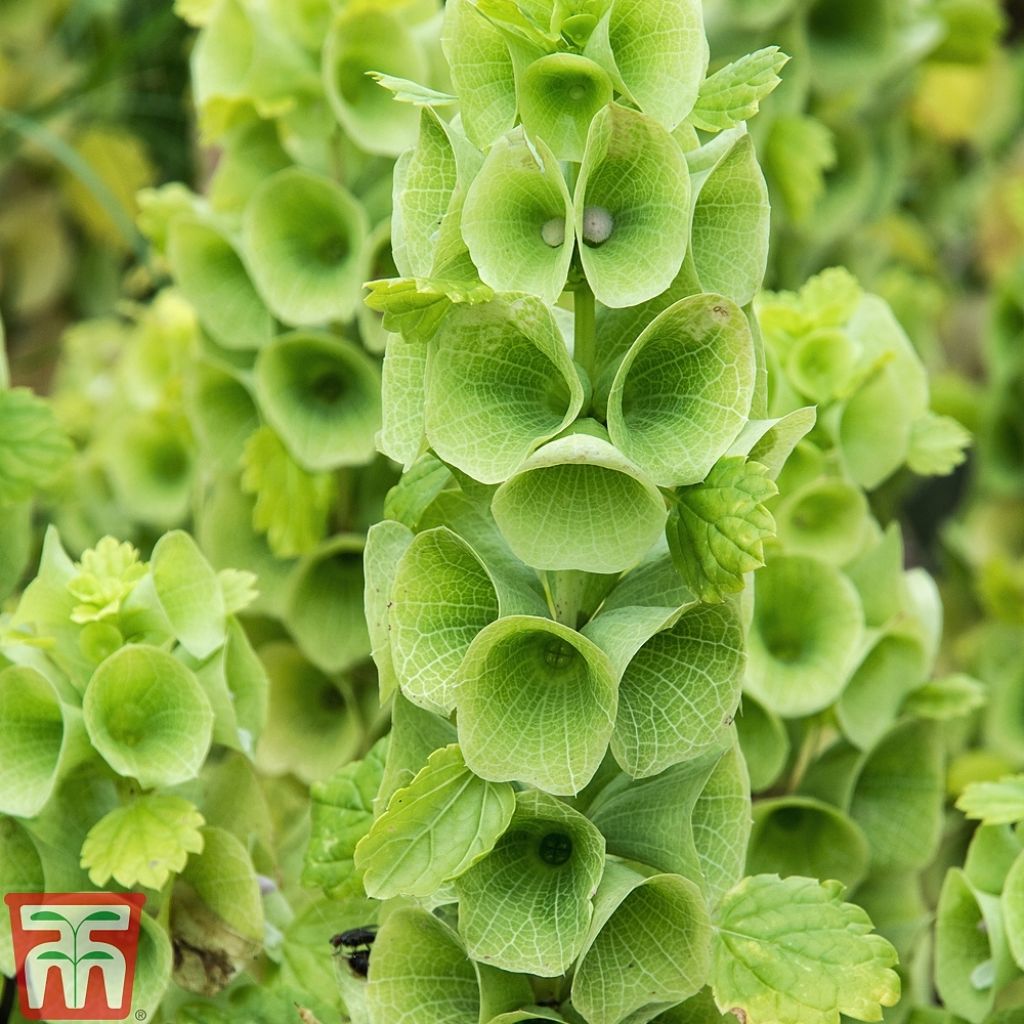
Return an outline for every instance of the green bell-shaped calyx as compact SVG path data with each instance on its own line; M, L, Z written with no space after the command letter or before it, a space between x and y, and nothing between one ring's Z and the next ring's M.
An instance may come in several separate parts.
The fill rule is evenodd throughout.
M802 556L785 556L772 559L755 577L754 615L748 637L749 658L745 686L759 701L785 717L811 714L829 705L840 694L855 666L863 638L863 611L855 588L840 572L822 561Z
M456 700L460 743L468 765L478 776L495 781L521 781L555 794L575 795L590 781L604 756L612 732L616 703L616 682L610 660L592 641L566 626L537 616L515 615L498 619L479 633L466 653L457 677ZM510 724L516 722L517 742L511 745L504 741Z
M391 93L366 74L370 71L394 74L421 82L427 77L428 67L425 51L415 38L407 21L395 11L373 5L353 5L340 10L329 29L323 48L322 70L325 92L336 117L353 141L368 152L394 156L410 146L415 140L419 116L415 106L394 102Z
M550 977L564 973L583 947L593 914L593 899L605 867L603 837L587 819L555 798L533 790L518 794L511 824L489 855L456 880L455 887L459 900L459 930L472 957L504 969Z
M584 389L551 311L537 300L526 296L507 302L493 302L474 307L464 306L453 309L430 344L426 370L425 429L429 444L440 457L484 483L501 483L541 444L567 428L579 414L584 400Z
M273 318L261 299L236 248L223 232L210 224L191 217L179 217L172 222L169 232L168 257L178 288L193 307L203 327L225 348L235 350L258 349L268 343L273 335Z
M750 328L741 310L728 299L715 295L701 295L681 300L657 316L634 343L620 365L608 399L608 429L613 444L663 486L691 485L704 479L744 426L754 391L755 357Z
M600 66L587 58L576 54L558 53L547 55L529 63L518 82L518 99L520 116L527 133L546 142L557 160L582 161L591 119L613 98L613 87L610 78Z
M543 139L530 140L520 127L495 142L467 192L462 214L462 235L483 281L498 291L528 292L554 304L563 290L573 254L572 203L556 157Z
M690 193L690 177L681 148L667 130L649 117L613 102L601 109L592 121L574 195L575 228L583 270L597 299L608 307L634 306L665 291L679 272L687 248Z
M652 636L633 657L620 680L618 709L611 748L619 764L635 779L655 775L671 765L700 756L720 743L739 702L744 661L742 628L736 613L727 605L699 605L683 613L672 626Z
M275 315L285 323L302 326L351 318L359 299L359 289L366 274L363 253L368 227L363 208L347 191L329 179L298 168L285 169L263 181L246 206L243 225L243 251L257 289Z
M617 573L633 566L646 554L663 530L667 514L664 500L652 481L636 465L600 436L578 433L554 440L535 451L497 491L491 504L494 517L513 552L527 564L540 569L575 569L598 573ZM617 523L617 532L609 533L607 523Z
M62 776L89 753L88 743L83 733L81 709L62 701L54 685L34 668L12 665L0 673L0 812L26 818L35 817L45 806Z
M313 332L297 332L280 336L258 356L255 369L256 392L263 413L298 463L309 470L323 470L369 462L375 451L374 437L381 420L379 371L372 361L350 340Z
M96 750L119 775L136 778L143 787L177 784L195 778L205 759L211 743L214 716L208 699L194 674L173 656L154 646L128 645L109 656L94 673L86 692L83 708L86 728Z
M851 483L840 478L822 477L783 497L774 512L779 540L789 553L813 556L835 565L844 565L863 548L870 526L868 503L863 491Z
M701 0L679 0L670 4L655 4L624 0L612 0L589 38L584 53L606 68L619 90L671 132L689 114L696 100L708 66L709 50L704 30Z
M594 920L573 979L572 993L573 1005L593 1024L620 1024L625 1021L648 1020L654 1014L696 994L703 986L709 974L712 931L703 895L698 887L680 875L660 874L645 877L619 863L610 862L595 898Z

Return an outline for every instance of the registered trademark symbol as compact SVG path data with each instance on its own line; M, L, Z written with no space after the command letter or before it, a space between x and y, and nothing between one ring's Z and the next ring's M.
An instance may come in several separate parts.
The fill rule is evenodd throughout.
M139 1021L144 1021L147 1016L147 1011L140 1009L135 1012L135 1019Z

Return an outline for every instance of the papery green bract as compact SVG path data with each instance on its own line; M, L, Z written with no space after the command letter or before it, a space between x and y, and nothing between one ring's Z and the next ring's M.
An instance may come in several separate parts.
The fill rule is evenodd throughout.
M734 128L741 122L749 120L758 113L760 104L780 83L779 73L790 58L774 45L740 58L707 77L701 86L695 105L688 118L695 127L707 131L715 132Z
M1024 819L1024 776L1007 776L997 781L971 783L957 799L957 807L969 818L980 820L986 825L1011 824Z
M368 532L364 552L364 610L371 647L371 654L377 669L381 702L386 701L398 687L398 680L393 661L390 645L389 609L391 602L391 590L397 566L413 539L413 532L399 522L387 520L372 526Z
M68 460L72 451L69 440L61 429L49 405L26 388L16 388L11 390L0 389L0 503L13 502L31 498L36 490L50 483Z
M147 645L129 645L115 652L98 667L87 689L83 707L86 728L97 751L118 774L136 778L145 787L176 784L195 777L209 750L214 717L208 700L193 673L167 652Z
M772 420L749 420L729 449L727 455L744 455L749 461L761 464L767 469L769 479L775 480L802 439L815 426L816 412L813 407L804 407Z
M524 292L538 295L548 303L555 303L564 288L573 252L572 203L556 157L542 139L530 140L520 128L495 141L467 193L461 223L463 237L483 281L497 291Z
M690 179L681 149L669 132L652 119L613 102L602 109L592 121L574 195L575 227L581 261L589 284L599 302L611 307L631 306L665 292L678 273L689 241L685 227L689 213ZM600 209L610 218L609 231L603 240L592 238L588 225L588 210Z
M662 495L641 470L602 437L579 433L554 440L534 452L496 492L492 506L494 517L513 552L530 566L543 569L573 569L601 573L619 572L636 564L650 548L663 529L667 513ZM619 524L615 534L608 533L608 522Z
M594 922L574 976L572 991L573 1005L593 1024L612 1024L649 1018L654 1012L694 995L705 983L710 968L711 928L702 893L693 883L677 875L662 874L644 877L614 862L607 867L595 900Z
M701 605L684 612L675 624L650 638L633 657L620 680L618 709L611 747L616 760L631 776L639 778L654 775L672 765L695 757L720 744L724 729L731 721L739 701L743 663L743 631L737 615L729 606Z
M111 878L127 888L140 884L152 889L162 889L171 873L181 873L190 853L200 853L204 845L200 828L206 822L194 805L181 797L149 794L106 814L91 829L82 848L82 866L88 869L92 883L102 889Z
M947 475L966 460L966 449L971 439L970 433L954 418L929 412L912 425L907 463L910 469L920 475Z
M611 101L613 93L612 83L605 71L591 60L576 54L556 53L539 58L528 65L519 82L519 108L523 125L531 137L542 139L551 149L557 160L582 161L590 123L599 110Z
M581 950L593 915L592 899L604 870L604 842L599 832L585 818L554 798L534 790L519 794L511 824L491 853L459 878L454 885L459 898L459 930L472 957L502 968L549 977L563 973Z
M195 309L200 321L220 345L232 350L257 349L268 343L273 335L273 318L261 300L236 249L220 230L197 219L178 217L171 223L168 244L168 257L178 288Z
M219 468L230 470L238 465L247 439L260 426L259 414L249 388L233 373L206 362L199 362L186 398L190 421L203 450Z
M371 360L350 341L325 334L301 332L279 336L258 355L255 370L256 392L264 415L297 462L308 470L323 470L369 462L374 452L374 439L381 417L379 372Z
M255 285L274 314L287 324L308 325L350 318L355 311L361 284L366 275L363 253L368 227L362 206L340 186L325 178L294 167L267 178L254 193L246 208L243 225L243 251Z
M772 559L755 577L754 616L748 639L748 665L745 685L759 701L785 717L808 714L827 706L840 694L855 665L863 634L863 613L855 588L839 571L821 561L805 557L785 556Z
M870 526L868 504L863 492L850 482L837 478L822 477L783 497L774 511L779 541L789 553L816 557L835 565L843 565L859 553Z
M425 381L428 349L421 339L406 341L401 334L391 334L388 339L382 373L382 426L376 437L376 444L379 451L400 464L407 470L414 464L425 448L424 409Z
M459 876L491 850L511 820L515 805L515 792L509 783L490 783L476 777L468 769L456 744L433 753L409 786L393 794L385 811L374 823L369 833L360 842L355 853L356 868L362 871L367 894L376 899L387 899L397 895L429 896L445 882ZM441 845L435 841L439 835L445 837Z
M743 134L714 166L709 175L697 181L691 228L691 257L704 290L722 293L740 305L745 305L753 299L762 283L768 256L770 210L767 187L758 162L751 136Z
M442 527L419 534L397 563L388 616L392 658L398 682L407 698L427 709L449 713L455 705L458 669L476 635L499 615L498 597L488 572L472 549L454 533Z
M882 1007L895 1005L900 995L900 981L893 969L897 959L895 949L882 937L871 934L872 923L860 907L842 901L843 885L798 877L782 880L772 874L749 877L727 895L717 912L712 987L720 1011L741 1010L749 1021L785 1020L789 1024L839 1024L840 1014L866 1021L880 1021Z
M460 100L460 108L467 135L480 149L485 149L514 125L517 111L517 104L512 59L501 31L488 20L470 0L453 0L446 4L442 43L454 86Z
M559 795L575 795L592 779L611 737L616 705L616 681L612 667L603 651L584 636L554 621L533 616L516 615L503 617L481 630L470 646L458 672L455 694L460 742L468 766L481 777L497 781L518 780ZM518 739L512 746L505 741L513 721Z
M382 925L373 945L373 970L366 992L370 1024L387 1024L400 1021L404 1024L477 1024L480 1012L480 992L476 969L468 957L458 935L438 918L422 910L406 907L396 909Z
M612 0L590 38L585 53L607 69L620 89L643 111L672 131L693 108L706 71L709 57L700 0L683 0L670 4L651 4L638 0Z
M308 472L295 462L271 428L262 426L250 435L242 455L242 489L254 495L253 528L267 535L267 542L277 556L287 558L305 554L314 549L326 534L328 514L335 489L334 482L328 474Z
M484 483L500 483L510 475L534 449L569 426L581 410L585 393L552 313L537 300L525 296L512 302L495 302L475 307L459 307L449 314L431 344L426 374L425 427L427 438L438 456Z
M608 430L614 444L662 486L688 485L702 481L739 433L749 412L754 384L754 353L749 326L742 312L730 301L717 295L701 295L681 300L654 319L632 346L619 367L608 398Z
M45 877L40 857L30 833L24 826L11 817L0 818L0 890L5 893L45 891ZM15 962L10 919L5 915L0 918L0 969L11 977L15 970Z
M388 91L365 73L371 71L399 74L420 82L427 76L427 58L407 23L394 12L385 8L364 5L345 8L338 13L330 27L324 44L322 70L325 90L335 116L354 141L366 151L394 156L413 143L419 118L415 107L394 102Z
M339 896L360 891L360 885L354 862L354 853L359 840L368 832L373 820L373 799L380 785L384 767L384 756L389 741L385 738L377 742L364 759L345 766L327 781L315 783L311 788L312 808L311 839L306 852L302 878L305 885L321 886L329 895Z
M764 543L775 534L775 521L764 504L778 492L763 465L737 457L728 457L717 462L704 481L676 491L667 529L668 541L674 564L690 588L704 601L720 601L743 588L745 574L764 566Z
M159 602L177 639L188 652L198 658L205 658L224 643L226 623L223 595L217 576L191 537L182 531L174 531L163 536L154 547L151 563L153 583Z

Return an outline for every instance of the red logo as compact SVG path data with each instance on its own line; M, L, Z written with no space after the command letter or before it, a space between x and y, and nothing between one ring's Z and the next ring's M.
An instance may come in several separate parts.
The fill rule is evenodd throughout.
M125 1020L130 1012L144 894L92 893L12 893L3 897L10 911L21 1014L28 1020Z

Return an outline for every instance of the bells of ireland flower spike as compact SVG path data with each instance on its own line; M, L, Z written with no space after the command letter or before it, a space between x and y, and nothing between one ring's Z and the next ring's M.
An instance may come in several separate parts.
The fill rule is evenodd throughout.
M393 96L366 73L372 71L395 75L419 82L427 80L429 68L425 52L414 36L406 20L395 11L380 6L348 5L338 12L324 42L322 67L325 92L335 116L352 140L367 152L395 156L414 143L420 116L414 105L393 102Z
M478 633L461 663L456 682L459 739L467 765L478 775L491 781L522 781L554 794L575 795L591 780L603 757L612 733L618 683L606 653L581 634L549 619L522 614L498 618ZM517 720L517 743L504 742L509 720Z
M298 168L289 168L271 176L258 188L246 207L243 223L243 250L256 287L273 313L285 323L302 326L349 319L354 314L360 288L365 277L364 248L368 227L362 207L344 188L323 177Z
M254 286L238 252L223 232L211 225L190 217L179 217L172 222L169 233L167 254L177 286L195 310L201 324L219 345L232 350L257 349L269 342L274 332L273 319Z
M425 403L425 431L432 448L440 457L487 484L503 482L538 445L560 433L574 421L584 402L584 389L551 310L538 300L525 296L509 302L497 301L473 307L459 306L443 322L428 348Z
M608 399L608 427L611 440L621 452L642 467L661 486L678 486L702 481L744 427L754 393L755 357L753 340L747 318L733 302L719 295L697 295L674 304L653 320L628 351L617 372Z
M143 787L173 785L194 778L205 760L211 741L214 717L210 703L195 675L170 653L148 645L126 645L101 662L90 681L83 705L85 724L94 748L119 775L136 778Z
M612 82L604 70L591 60L575 54L557 53L542 57L527 66L519 82L519 110L523 125L532 138L542 139L550 148L557 160L582 161L590 123L599 110L612 100L613 92Z
M679 272L687 248L690 205L690 178L681 147L663 126L648 116L611 102L593 118L574 194L575 227L583 269L597 300L609 307L632 306L663 293Z
M533 293L553 305L565 286L573 251L571 201L557 159L545 142L529 140L521 127L496 141L467 192L462 215L462 235L483 281L498 291L515 291Z
M573 569L603 574L620 572L638 563L663 532L667 515L664 499L647 474L600 435L600 428L594 425L595 434L574 433L555 440L536 450L496 492L492 504L493 516L513 552L531 567L550 570ZM608 532L608 522L617 524L615 532Z
M856 664L864 634L862 605L853 584L838 570L817 559L795 555L774 558L755 575L753 618L748 637L748 662L745 686L758 701L786 717L809 715L829 705L840 695Z
M547 794L534 790L518 793L511 825L490 853L456 880L455 889L459 899L459 930L472 957L504 970L553 977L565 972L583 947L594 913L592 900L605 868L605 844L600 832L580 813Z
M256 393L261 409L293 458L308 470L324 470L369 462L375 453L374 436L380 425L380 376L377 367L352 341L321 333L297 332L277 337L257 358L255 369Z
M11 666L0 672L0 812L26 818L33 818L43 809L61 778L90 754L80 708L63 700L52 683L35 669L21 666Z

